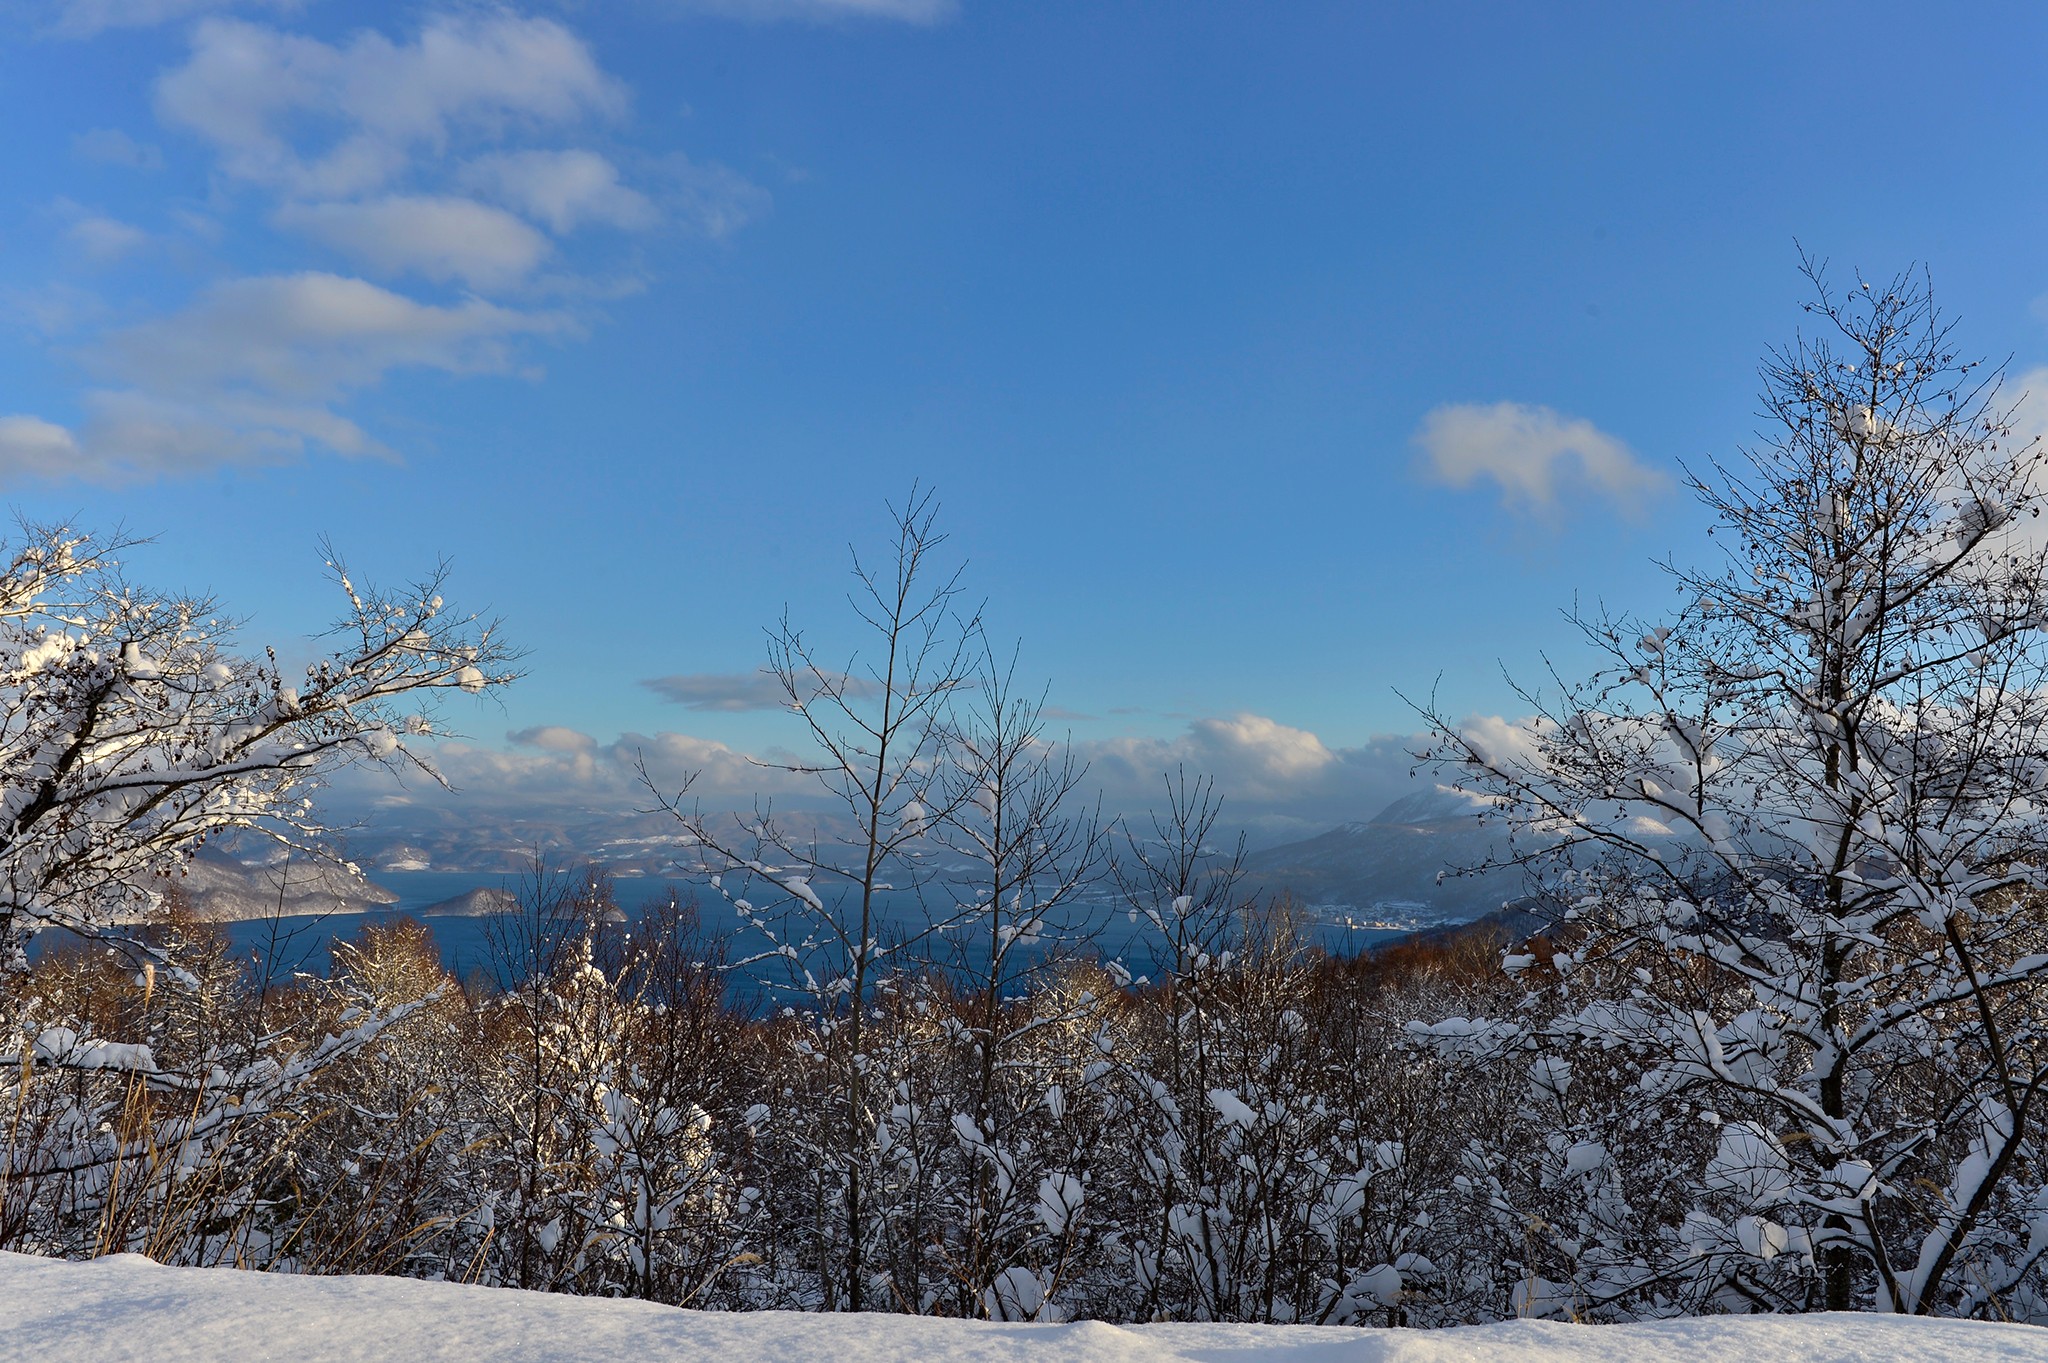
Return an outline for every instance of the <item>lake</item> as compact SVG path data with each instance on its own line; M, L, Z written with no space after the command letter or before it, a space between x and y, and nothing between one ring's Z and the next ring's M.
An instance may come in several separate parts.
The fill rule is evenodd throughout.
M438 871L400 872L377 872L376 882L400 896L395 903L376 912L257 920L223 925L234 948L267 963L274 978L298 972L324 976L330 968L329 946L333 940L353 935L365 925L419 914L420 910L480 887L500 888L516 894L523 888L520 876ZM732 908L713 891L688 883L636 877L613 881L615 899L631 921L650 905L665 903L672 889L686 901L696 896L706 933L733 935L729 955L737 958L760 948L761 938L741 925ZM1104 901L1082 906L1094 930L1094 954L1119 961L1137 976L1157 971L1157 938L1148 922ZM496 974L487 917L438 915L419 918L432 933L446 968L459 977ZM1403 929L1349 923L1330 915L1313 923L1310 934L1317 945L1335 955L1352 955L1406 935ZM924 925L924 913L913 896L884 894L881 903L881 930L885 935ZM756 971L734 981L736 998L760 997L763 988L783 982L779 972L770 980Z

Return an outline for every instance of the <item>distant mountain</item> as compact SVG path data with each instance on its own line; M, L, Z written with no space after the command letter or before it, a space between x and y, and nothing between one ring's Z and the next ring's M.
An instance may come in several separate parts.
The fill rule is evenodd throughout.
M1498 825L1480 821L1477 804L1459 793L1435 786L1398 799L1369 821L1343 825L1312 838L1248 855L1250 879L1261 890L1290 892L1306 903L1357 921L1421 928L1478 919L1521 897L1525 888L1518 872L1500 871L1473 877L1444 874L1487 861L1503 844ZM344 850L365 865L396 871L427 865L438 871L499 877L524 873L537 849L559 869L593 861L620 878L689 881L717 868L668 815L585 810L522 813L514 817L420 809L400 823L386 815L346 832ZM859 840L860 830L841 812L783 809L776 812L787 833L830 858ZM497 910L461 897L425 911L437 915L487 914ZM720 834L735 848L751 851L753 843L732 814ZM954 860L927 844L928 867L939 869Z
M181 893L198 917L211 921L246 921L278 915L295 916L368 912L397 901L398 896L345 865L302 857L258 863L241 862L213 848L202 849L178 875L150 885L156 891Z
M1476 822L1484 807L1473 798L1462 792L1439 785L1401 797L1388 805L1368 822L1372 825L1418 827L1448 823L1464 824L1467 820Z
M1481 821L1478 805L1462 794L1439 787L1400 798L1367 822L1342 825L1315 837L1247 855L1248 878L1268 892L1289 891L1310 906L1391 925L1424 927L1482 918L1523 895L1523 878L1511 868L1468 877L1451 873L1483 863L1504 844L1498 826Z
M622 877L685 878L698 873L705 856L668 814L608 810L540 811L506 815L483 809L461 811L424 807L404 811L403 817L386 812L337 831L337 840L350 859L391 872L425 870L486 875L517 875L529 871L536 851L558 867L593 862ZM860 831L844 814L783 808L776 819L796 844L832 847L856 841ZM751 850L753 844L736 814L721 819L721 834L735 848Z

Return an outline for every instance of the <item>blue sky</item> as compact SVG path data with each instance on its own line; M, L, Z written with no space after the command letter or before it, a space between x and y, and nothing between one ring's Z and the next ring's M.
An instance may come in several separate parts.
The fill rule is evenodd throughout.
M463 714L450 774L498 791L616 796L620 756L649 744L708 767L795 737L775 712L687 709L644 683L663 676L746 676L781 609L828 638L843 626L847 543L874 546L913 480L935 488L970 585L1115 788L1175 759L1210 768L1270 834L1366 815L1405 777L1401 688L1477 714L1514 708L1499 671L1576 660L1557 615L1575 596L1653 611L1667 598L1650 560L1704 555L1701 520L1674 486L1678 461L1730 453L1754 431L1755 362L1799 322L1795 240L1847 270L1927 264L1969 347L2029 372L2048 361L2043 185L2048 17L2030 7L1826 6L1436 6L982 3L971 0L629 0L601 5L209 4L194 0L12 4L0 56L0 492L20 514L151 533L137 577L221 594L260 640L296 640L328 618L316 542L329 535L367 575L404 578L452 559L455 597L505 616L530 672L498 705Z

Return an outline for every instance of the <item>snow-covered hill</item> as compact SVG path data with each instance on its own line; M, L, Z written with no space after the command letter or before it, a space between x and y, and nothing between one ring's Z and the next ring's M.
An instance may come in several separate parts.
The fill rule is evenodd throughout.
M518 912L520 903L518 896L512 892L498 887L479 886L422 908L417 912L420 917L480 917Z
M586 1360L701 1361L705 1363L896 1363L1253 1363L1639 1363L2036 1363L2048 1354L2048 1331L2028 1326L1863 1316L1720 1318L1613 1327L1524 1321L1433 1332L1246 1325L993 1324L895 1316L838 1317L787 1313L711 1314L625 1300L579 1298L386 1278L322 1278L160 1267L133 1255L77 1264L0 1253L0 1362L154 1363L582 1363Z
M162 891L174 887L181 892L199 918L219 922L247 921L271 917L364 913L397 901L396 894L370 881L354 868L301 856L293 860L278 859L262 863L245 862L208 848L200 851L174 878L152 883L151 888Z
M1438 788L1398 799L1368 822L1343 825L1309 839L1250 853L1246 862L1249 879L1268 891L1289 891L1311 905L1333 906L1401 925L1429 926L1474 920L1496 911L1526 892L1520 873L1504 870L1474 877L1445 874L1483 863L1503 851L1500 828L1480 821L1478 808L1466 797Z

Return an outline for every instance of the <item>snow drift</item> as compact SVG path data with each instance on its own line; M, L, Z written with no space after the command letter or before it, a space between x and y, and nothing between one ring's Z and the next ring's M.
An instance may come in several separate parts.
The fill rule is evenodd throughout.
M213 1363L217 1360L290 1359L297 1363L566 1363L594 1359L703 1360L707 1363L869 1363L912 1359L951 1363L1244 1363L1253 1358L1292 1363L1595 1363L1863 1363L2035 1363L2048 1354L2048 1333L2029 1326L1861 1315L1713 1318L1601 1327L1526 1321L1432 1331L1241 1325L998 1324L918 1317L694 1312L631 1300L584 1298L391 1278L268 1275L224 1269L170 1269L129 1254L76 1264L0 1252L0 1360L64 1360L68 1363Z

